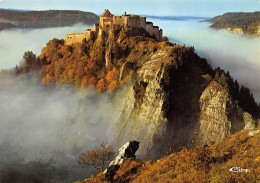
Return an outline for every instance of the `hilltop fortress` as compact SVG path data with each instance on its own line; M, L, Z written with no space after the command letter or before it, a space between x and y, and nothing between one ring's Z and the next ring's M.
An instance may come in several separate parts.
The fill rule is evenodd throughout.
M154 26L152 22L146 22L146 17L135 15L130 15L125 13L124 15L120 16L115 16L107 9L105 9L105 12L100 16L100 20L99 24L94 24L93 28L91 29L87 29L86 28L85 33L67 33L65 41L66 45L71 45L75 43L82 43L83 39L89 40L90 39L92 34L98 33L99 31L103 31L108 34L113 27L115 25L125 27L136 28L145 30L148 33L152 36L154 36L158 41L162 41L162 37L163 31L158 26Z

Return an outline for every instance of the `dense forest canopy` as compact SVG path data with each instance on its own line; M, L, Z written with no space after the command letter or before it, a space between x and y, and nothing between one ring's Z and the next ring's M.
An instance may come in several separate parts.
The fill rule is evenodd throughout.
M37 11L29 11L23 12L4 10L0 10L0 30L10 28L40 28L55 27L70 26L76 23L91 24L98 22L98 16L93 13L73 10L59 10Z
M249 13L245 13L241 12L243 13L226 13L220 16L217 16L209 20L209 21L213 23L211 26L212 27L217 29L228 28L241 28L245 34L251 35L255 34L258 30L258 26L260 25L260 12Z

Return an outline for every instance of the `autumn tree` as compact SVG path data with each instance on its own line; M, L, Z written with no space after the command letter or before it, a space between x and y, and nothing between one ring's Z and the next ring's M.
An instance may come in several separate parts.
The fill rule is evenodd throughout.
M113 158L114 156L114 152L112 147L111 146L104 143L97 147L96 147L91 150L85 152L79 155L77 162L84 168L92 167L98 170L99 172L103 172L104 170L104 169Z
M119 86L119 82L117 80L113 80L109 85L108 88L110 92L112 92L116 90Z
M118 79L118 75L119 75L117 70L115 68L111 71L109 71L106 77L106 79L109 83L110 82L114 80L117 80Z
M103 92L106 90L106 84L104 80L105 79L100 79L97 84L96 89L97 87L98 92L102 93Z
M24 53L23 57L24 63L22 65L24 72L29 72L34 66L35 68L37 63L36 62L37 58L36 60L36 56L32 51L28 51Z

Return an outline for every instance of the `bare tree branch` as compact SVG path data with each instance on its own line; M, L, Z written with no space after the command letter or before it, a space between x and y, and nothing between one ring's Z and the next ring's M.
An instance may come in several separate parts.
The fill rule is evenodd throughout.
M104 171L104 167L109 163L110 160L111 162L115 154L112 147L111 146L104 143L97 147L96 147L91 150L85 152L79 155L77 162L81 165L82 168L85 168L92 167L96 169L100 172L102 172Z

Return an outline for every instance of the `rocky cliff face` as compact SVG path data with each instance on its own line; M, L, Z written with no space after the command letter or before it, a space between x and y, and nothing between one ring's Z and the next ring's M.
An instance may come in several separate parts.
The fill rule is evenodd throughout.
M228 116L228 103L230 103L231 102L229 98L228 91L219 85L216 81L212 81L209 85L203 92L200 98L200 102L201 108L199 121L200 123L201 137L205 144L206 143L213 143L217 141L218 140L223 139L226 135L230 134L231 125L231 121L229 121Z
M165 110L165 104L169 95L169 93L165 91L162 85L164 79L165 69L164 62L162 58L168 54L166 50L161 50L154 54L150 58L137 72L137 79L134 84L130 89L126 97L123 109L122 108L120 119L116 129L118 133L118 144L122 143L130 138L140 140L144 142L140 148L141 153L147 152L147 149L152 148L157 137L162 135L166 127L167 119L164 114Z
M180 149L182 145L187 144L191 138L197 138L206 144L212 144L228 135L244 128L246 123L243 110L231 98L229 91L210 77L211 69L204 59L199 58L192 49L186 49L185 47L173 46L160 48L155 52L148 55L145 60L140 60L132 65L138 65L133 83L126 96L123 109L122 107L119 121L115 125L115 135L114 137L116 144L122 144L126 141L134 139L140 141L140 149L137 154L145 158L158 157L164 155L170 146L176 150ZM126 69L122 67L121 70Z

